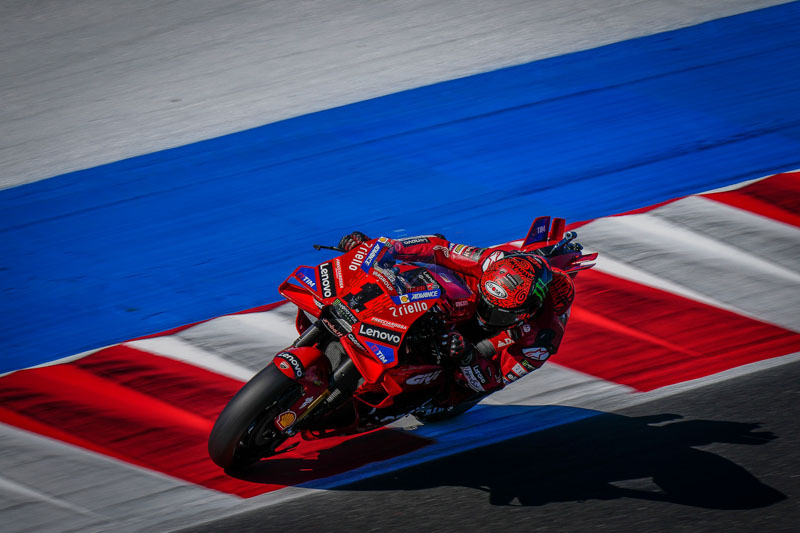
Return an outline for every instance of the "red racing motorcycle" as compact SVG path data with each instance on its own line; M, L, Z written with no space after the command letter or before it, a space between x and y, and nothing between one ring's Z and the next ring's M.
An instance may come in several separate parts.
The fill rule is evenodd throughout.
M307 440L374 430L411 413L425 423L460 415L482 398L456 393L453 368L436 364L429 339L472 317L477 298L460 275L435 264L398 262L394 259L392 238L380 237L315 267L299 266L279 288L279 292L298 307L298 337L291 347L279 353L232 398L216 420L208 441L209 456L222 468L237 468L286 451L297 445L283 446L286 440L298 434ZM587 269L597 254L582 255L574 232L564 233L564 219L536 218L520 249L546 255L554 264L563 263L569 272ZM476 347L485 355L494 354L494 347L487 340Z

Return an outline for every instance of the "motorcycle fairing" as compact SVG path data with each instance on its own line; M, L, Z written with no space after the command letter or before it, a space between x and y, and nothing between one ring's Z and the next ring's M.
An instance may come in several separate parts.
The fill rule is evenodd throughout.
M452 272L446 283L442 278L442 274L432 275L421 265L396 263L391 253L395 241L387 237L381 237L360 245L344 255L314 267L299 266L279 288L282 295L315 317L327 320L326 327L339 337L343 346L367 381L377 383L384 371L397 365L399 361L398 349L412 324L443 298L445 291L444 286L452 286L461 297L464 289L451 280L458 277ZM327 317L321 309L330 309L331 316Z

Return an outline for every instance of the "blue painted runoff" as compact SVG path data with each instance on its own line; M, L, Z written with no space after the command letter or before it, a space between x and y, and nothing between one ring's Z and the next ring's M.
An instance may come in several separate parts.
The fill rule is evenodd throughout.
M312 243L335 244L343 233L358 229L372 235L403 236L440 231L456 242L487 245L522 237L535 215L559 215L574 221L602 216L800 166L800 3L794 2L695 26L402 92L0 191L0 373L277 300L276 286L299 264L317 264L330 255L312 250Z

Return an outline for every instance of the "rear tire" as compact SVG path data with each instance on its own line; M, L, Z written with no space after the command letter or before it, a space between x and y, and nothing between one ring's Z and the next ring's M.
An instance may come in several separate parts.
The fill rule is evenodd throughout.
M273 453L276 446L286 439L275 431L267 440L253 432L271 431L271 421L280 411L282 401L295 389L299 389L299 385L285 375L273 364L269 364L242 387L226 406L217 419L209 436L208 447L209 456L216 464L224 469L229 469L247 465Z

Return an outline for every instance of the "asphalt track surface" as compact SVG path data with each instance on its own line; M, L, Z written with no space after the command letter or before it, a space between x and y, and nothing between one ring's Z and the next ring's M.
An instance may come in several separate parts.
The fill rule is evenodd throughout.
M181 532L266 531L500 531L796 531L800 516L800 424L796 416L800 392L800 361L728 380L630 408L590 418L363 481L334 490L189 528Z

